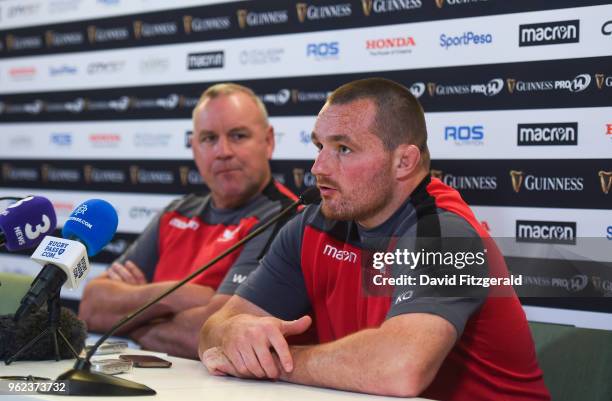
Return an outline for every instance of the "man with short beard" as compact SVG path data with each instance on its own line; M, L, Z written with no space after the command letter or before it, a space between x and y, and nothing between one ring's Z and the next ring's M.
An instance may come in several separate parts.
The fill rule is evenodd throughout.
M297 198L272 178L269 162L274 148L274 135L264 104L249 88L234 84L218 84L206 89L193 112L194 129L191 143L196 165L210 191L209 195L190 194L173 202L156 216L135 242L102 276L91 281L84 290L79 315L88 325L89 330L105 332L121 318L167 290L240 240ZM184 357L197 358L198 331L206 318L219 309L257 265L267 246L279 227L277 224L204 272L157 304L123 329L122 333L130 336L145 348Z
M319 152L312 169L322 196L322 204L310 206L281 230L258 268L219 311L209 318L201 330L199 352L201 360L212 374L252 378L278 379L296 383L391 396L420 396L441 400L549 400L523 310L511 286L502 296L493 296L494 292L438 297L431 288L395 285L392 294L368 294L363 287L368 271L361 266L367 258L370 243L387 238L412 239L461 237L489 243L490 238L457 192L429 174L430 163L424 114L419 103L405 87L386 79L372 78L349 83L333 91L319 114L311 137ZM495 247L488 245L488 274L507 277L506 266ZM317 338L316 345L289 345L287 337L305 332L314 322Z

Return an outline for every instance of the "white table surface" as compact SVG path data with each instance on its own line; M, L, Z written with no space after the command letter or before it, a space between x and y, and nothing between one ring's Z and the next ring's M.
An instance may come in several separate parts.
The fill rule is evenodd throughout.
M158 395L129 398L141 400L147 399L189 401L241 401L245 400L302 401L395 400L399 398L377 396L298 385L281 382L246 380L228 377L211 376L199 361L171 357L161 354L129 349L130 354L138 353L156 355L172 362L172 367L168 369L158 368L134 368L131 373L117 375L118 377L144 384L155 390ZM9 366L0 361L0 376L17 375L29 375L53 378L73 367L74 360L57 361L17 361ZM12 399L19 401L40 400L44 399L89 401L108 400L119 397L68 397L37 394L35 395L0 395L2 401ZM99 358L112 358L118 355L108 355ZM401 400L426 400L421 398L404 399Z

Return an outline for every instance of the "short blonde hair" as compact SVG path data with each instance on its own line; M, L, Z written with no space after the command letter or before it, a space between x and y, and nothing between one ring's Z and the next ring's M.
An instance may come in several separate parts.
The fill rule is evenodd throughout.
M267 125L269 124L268 119L268 112L263 102L250 88L234 83L220 83L211 86L204 91L193 110L192 115L199 106L207 100L216 98L222 96L228 96L237 93L243 93L254 101L261 113L263 122Z

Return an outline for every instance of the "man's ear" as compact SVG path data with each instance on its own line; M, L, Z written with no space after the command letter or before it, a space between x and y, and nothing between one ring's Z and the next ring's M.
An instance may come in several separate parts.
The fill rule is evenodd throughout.
M396 179L401 181L406 179L413 175L413 173L420 167L421 156L419 148L415 145L411 144L401 144L394 150L394 164Z
M272 155L274 151L275 147L275 138L274 129L272 125L269 125L266 131L267 152L267 156L269 160L272 159Z

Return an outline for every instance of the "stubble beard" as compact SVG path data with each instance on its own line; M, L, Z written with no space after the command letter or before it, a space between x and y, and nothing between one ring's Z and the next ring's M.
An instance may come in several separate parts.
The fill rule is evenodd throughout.
M323 199L321 203L321 211L324 217L328 219L346 221L352 220L359 221L365 220L379 213L386 205L392 196L392 190L391 183L383 182L377 180L368 186L368 191L355 190L351 196L336 200L332 203ZM342 196L342 192L338 191L337 197ZM370 194L364 197L365 193Z

